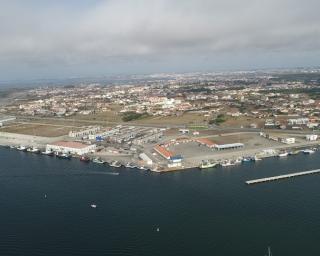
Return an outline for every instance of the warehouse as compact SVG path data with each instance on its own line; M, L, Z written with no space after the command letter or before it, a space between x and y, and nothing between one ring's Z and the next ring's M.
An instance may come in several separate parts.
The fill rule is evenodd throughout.
M227 144L217 145L214 147L218 150L232 149L236 149L244 147L244 144L240 143L234 143L230 144Z
M46 149L47 151L51 151L58 152L74 154L78 155L82 155L87 154L95 150L96 146L95 144L91 144L89 145L77 142L67 141L59 141L51 144L47 144Z
M143 160L146 164L151 165L153 164L153 162L151 158L144 153L141 153L139 156L141 160Z

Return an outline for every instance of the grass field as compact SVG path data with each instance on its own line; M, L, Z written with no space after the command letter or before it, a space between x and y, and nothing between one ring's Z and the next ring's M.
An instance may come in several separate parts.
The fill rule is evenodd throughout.
M49 137L56 137L66 135L68 134L70 130L75 130L76 128L61 125L39 124L15 123L8 126L2 127L0 130L2 132L17 133L21 134L38 136Z

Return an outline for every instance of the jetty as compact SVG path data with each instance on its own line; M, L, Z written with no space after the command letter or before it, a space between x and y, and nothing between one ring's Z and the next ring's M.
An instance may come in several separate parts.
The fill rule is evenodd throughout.
M293 173L281 175L269 177L252 180L246 181L247 186L248 185L252 185L254 184L267 182L279 180L283 179L292 178L294 177L308 175L320 173L320 169L315 169L317 170L306 171Z

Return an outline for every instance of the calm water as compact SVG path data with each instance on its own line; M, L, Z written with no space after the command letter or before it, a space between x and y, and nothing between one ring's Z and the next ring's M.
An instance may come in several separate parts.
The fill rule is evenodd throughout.
M7 149L0 149L0 255L91 255L238 255L265 255L268 245L272 248L273 255L320 255L320 247L318 241L320 237L320 175L306 176L288 180L251 186L244 185L245 180L294 171L320 168L320 154L291 156L288 160L270 159L254 164L245 164L227 169L217 169L202 171L195 170L161 175L138 171L119 169L120 176L107 175L113 169L93 164L86 164L76 160L61 160L44 156L34 155ZM95 202L98 206L95 210L89 206Z

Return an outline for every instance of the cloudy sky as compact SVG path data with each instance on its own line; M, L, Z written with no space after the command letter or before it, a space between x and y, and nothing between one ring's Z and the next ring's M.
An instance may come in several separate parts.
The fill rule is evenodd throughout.
M303 1L299 0L108 0L104 1L94 0L46 0L0 0L0 80L77 77L156 72L172 72L220 70L307 66L316 66L320 64L320 0Z

